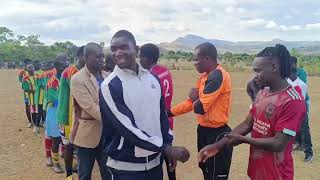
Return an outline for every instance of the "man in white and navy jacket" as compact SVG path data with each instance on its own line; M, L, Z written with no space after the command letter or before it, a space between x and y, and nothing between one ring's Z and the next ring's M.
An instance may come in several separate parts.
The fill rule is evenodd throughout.
M116 66L113 72L104 81L101 86L100 95L99 99L103 125L103 136L106 141L106 152L108 155L107 165L114 180L147 180L151 179L156 180L163 180L162 165L163 156L167 156L170 160L172 169L176 166L176 160L183 162L187 161L190 155L188 151L183 147L172 147L171 144L173 138L169 131L169 124L163 97L161 95L161 88L158 79L147 70L143 69L136 61L138 50L134 36L129 32L125 30L121 30L114 35L111 41L111 55Z

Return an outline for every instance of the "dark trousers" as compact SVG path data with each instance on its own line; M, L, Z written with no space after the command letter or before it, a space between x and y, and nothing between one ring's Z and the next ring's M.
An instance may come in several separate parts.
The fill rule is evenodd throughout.
M166 167L167 171L168 177L169 180L176 180L176 171L175 170L172 172L169 171L169 162L167 158L165 158Z
M300 130L296 137L295 142L299 144L304 148L304 152L306 156L309 155L313 155L312 145L311 136L309 125L309 118L308 113L305 118L302 122L300 128Z
M160 165L148 171L128 171L114 170L116 169L109 168L109 170L112 175L112 180L163 180L163 176L162 165Z
M111 175L106 165L107 160L107 156L104 152L103 150L104 146L103 139L102 137L98 146L94 148L88 148L76 146L76 152L78 163L78 174L79 180L91 180L92 172L94 165L95 160L97 160L99 166L101 177L102 180L111 180Z
M225 148L215 156L211 158L210 158L204 163L199 163L199 166L203 172L204 180L226 180L228 179L232 156L233 149L231 148ZM207 145L212 144L218 141L223 138L225 134L229 133L232 129L227 125L217 128L212 128L204 127L199 125L197 129L197 131L198 151L199 151Z
M33 124L34 126L39 127L38 114L39 113L31 113Z
M43 109L43 114L42 112L43 119L42 117L42 122L45 123L46 117L46 110Z
M43 109L43 105L38 105L38 118L37 116L39 123L41 122L45 122L45 111Z
M25 110L27 117L29 123L32 123L31 113L29 107L29 106L27 103L25 106Z

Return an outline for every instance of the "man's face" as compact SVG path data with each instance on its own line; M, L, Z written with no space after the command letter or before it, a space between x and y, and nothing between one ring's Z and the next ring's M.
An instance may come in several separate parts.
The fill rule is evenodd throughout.
M253 62L252 64L252 68L254 73L254 77L253 77L256 84L261 88L268 87L273 80L278 71L278 67L276 63L275 65L275 60L268 59L267 57L256 57Z
M41 63L36 63L34 64L35 70L36 71L40 70L41 66Z
M30 62L26 62L24 65L24 69L27 70L27 66L32 63Z
M55 67L56 71L57 69L57 74L61 74L69 65L69 61L65 60L59 60Z
M149 69L150 65L150 61L147 60L149 59L145 58L147 57L141 56L141 54L139 54L140 63L143 68L145 69Z
M30 64L29 63L26 67L26 71L27 70L29 74L33 74L35 70L34 65Z
M121 69L129 69L136 62L135 60L137 56L137 48L131 41L124 37L119 37L117 38L113 38L111 42L111 54L113 62Z
M104 67L105 71L112 72L114 69L115 65L112 60L111 57L110 58L106 58L105 62L105 66Z
M207 67L208 57L201 56L199 53L200 53L200 50L198 49L196 49L194 53L193 60L194 65L196 69L199 73L203 73L206 72Z
M103 69L104 65L104 58L105 58L102 48L96 48L94 49L93 49L91 53L87 56L86 62L88 67L89 67L93 70L95 71L99 71Z
M290 68L290 75L296 75L297 71L297 64L293 62L292 61Z
M42 62L41 65L41 70L43 70L43 71L47 70L47 64L44 62Z

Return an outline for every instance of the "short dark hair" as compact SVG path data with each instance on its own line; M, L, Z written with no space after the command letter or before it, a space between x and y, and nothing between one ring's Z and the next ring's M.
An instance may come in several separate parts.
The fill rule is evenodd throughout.
M136 41L132 33L126 30L120 30L114 34L112 38L112 39L115 38L124 37L126 38L133 43L134 46L136 46Z
M153 62L157 62L159 57L159 48L155 45L151 43L147 43L149 44L145 44L140 47L140 56L145 57L149 60Z
M199 55L203 56L207 56L215 60L217 60L217 51L216 47L212 44L208 42L204 42L206 43L202 43L195 47L195 49L199 49Z
M105 57L105 62L108 63L112 64L113 63L111 54L109 53L107 53Z
M32 63L32 60L28 58L27 58L23 60L24 64Z
M54 62L61 61L70 61L70 59L67 54L63 53L59 54L58 54L54 60Z
M256 55L256 57L267 57L271 59L276 58L278 58L280 67L280 74L282 78L288 78L290 75L290 65L291 67L290 58L290 54L286 47L285 46L280 44L276 44L275 47L267 47Z
M82 46L78 48L77 51L76 56L79 57L84 55L84 46Z
M87 57L88 57L88 55L93 53L94 52L94 48L99 48L103 49L102 48L99 44L92 42L88 43L88 44L84 46L83 51L84 56Z

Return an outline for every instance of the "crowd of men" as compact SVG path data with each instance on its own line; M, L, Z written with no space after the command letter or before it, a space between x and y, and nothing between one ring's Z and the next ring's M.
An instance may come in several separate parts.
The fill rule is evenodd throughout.
M307 86L299 78L296 58L291 57L286 47L282 45L266 48L257 54L253 62L254 77L248 84L248 93L252 101L247 118L232 130L228 125L231 106L231 75L218 63L217 50L212 43L200 43L194 50L193 62L200 75L184 101L171 107L173 95L173 83L170 71L164 66L158 64L159 48L153 44L148 44L138 47L134 36L126 30L120 30L111 38L110 55L105 57L102 46L93 42L78 48L76 64L70 66L70 59L65 55L58 55L53 61L41 62L28 59L24 60L24 69L19 72L19 80L22 84L28 127L32 127L36 135L40 135L40 126L45 127L44 148L46 152L46 165L58 173L66 173L67 180L71 180L76 171L80 180L90 180L95 160L98 164L102 180L163 180L162 162L165 161L169 180L176 180L176 161L185 162L190 158L190 153L185 147L172 145L173 137L173 117L193 111L198 122L197 133L198 161L205 180L220 179L228 179L234 145L250 144L248 175L251 180L275 179L292 180L294 175L293 170L292 148L295 141L295 149L304 149L306 154L305 162L312 162L313 156L307 109L310 103L307 93ZM63 151L64 170L61 165L59 151Z
M6 61L0 61L0 69L16 69L16 62Z

